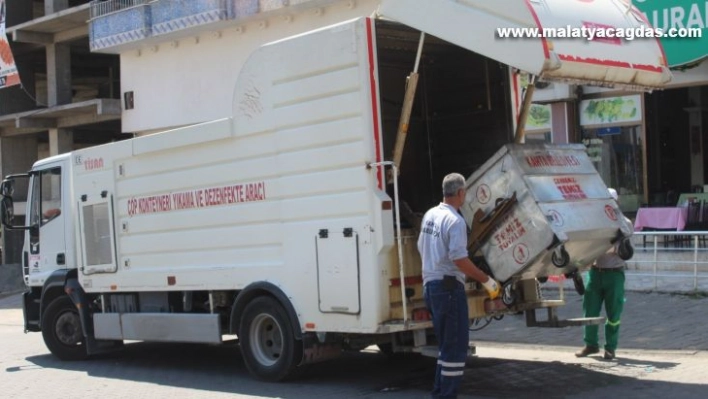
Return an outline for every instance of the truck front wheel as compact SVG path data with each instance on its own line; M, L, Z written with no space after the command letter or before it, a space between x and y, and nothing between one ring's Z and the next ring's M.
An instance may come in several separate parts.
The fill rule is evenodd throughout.
M48 349L61 360L82 360L88 357L85 342L81 326L81 322L77 308L69 297L65 296L61 296L53 300L43 312L41 329L44 341Z
M239 331L240 346L246 366L251 374L263 380L270 381L280 381L293 376L303 356L303 347L302 342L295 339L292 327L284 309L275 299L268 297L261 297L254 300L245 307Z

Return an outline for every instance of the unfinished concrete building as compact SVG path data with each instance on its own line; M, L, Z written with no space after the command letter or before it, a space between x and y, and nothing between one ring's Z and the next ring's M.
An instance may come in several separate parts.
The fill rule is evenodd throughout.
M119 60L117 55L91 53L89 43L90 0L5 0L6 16L5 30L19 74L20 84L0 89L0 173L4 175L26 172L36 160L80 148L126 138L121 132L121 115L119 69ZM3 263L21 263L21 232L3 231ZM26 189L18 186L16 208L19 217L23 217L22 194Z

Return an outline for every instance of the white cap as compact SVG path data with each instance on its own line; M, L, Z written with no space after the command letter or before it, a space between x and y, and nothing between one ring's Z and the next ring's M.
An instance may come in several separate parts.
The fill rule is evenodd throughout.
M618 200L618 195L617 191L613 188L608 188L608 191L611 197L616 201Z

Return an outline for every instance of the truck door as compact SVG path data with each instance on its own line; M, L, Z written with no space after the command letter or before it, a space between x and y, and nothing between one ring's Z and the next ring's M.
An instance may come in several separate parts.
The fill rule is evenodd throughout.
M346 228L342 231L321 230L316 239L318 280L319 310L324 313L333 313L356 314L360 313L360 291L358 245L358 234L351 228Z
M67 213L63 207L66 201L63 197L62 167L58 165L48 165L48 167L34 172L31 181L31 191L28 210L29 225L34 227L26 231L28 244L25 250L28 254L27 274L31 282L42 283L51 272L57 269L66 268L66 245L65 228Z

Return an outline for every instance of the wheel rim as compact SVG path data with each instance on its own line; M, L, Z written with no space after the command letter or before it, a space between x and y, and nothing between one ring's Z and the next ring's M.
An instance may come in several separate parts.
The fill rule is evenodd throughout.
M77 313L69 311L59 315L55 324L55 333L58 341L67 346L76 346L82 342L82 336L80 320Z
M261 314L256 317L251 325L249 333L251 351L258 363L267 366L273 366L281 357L284 346L284 340L282 328L274 318L267 314Z
M512 284L508 284L503 287L502 294L502 302L507 306L512 306L516 300L516 296L512 289Z

